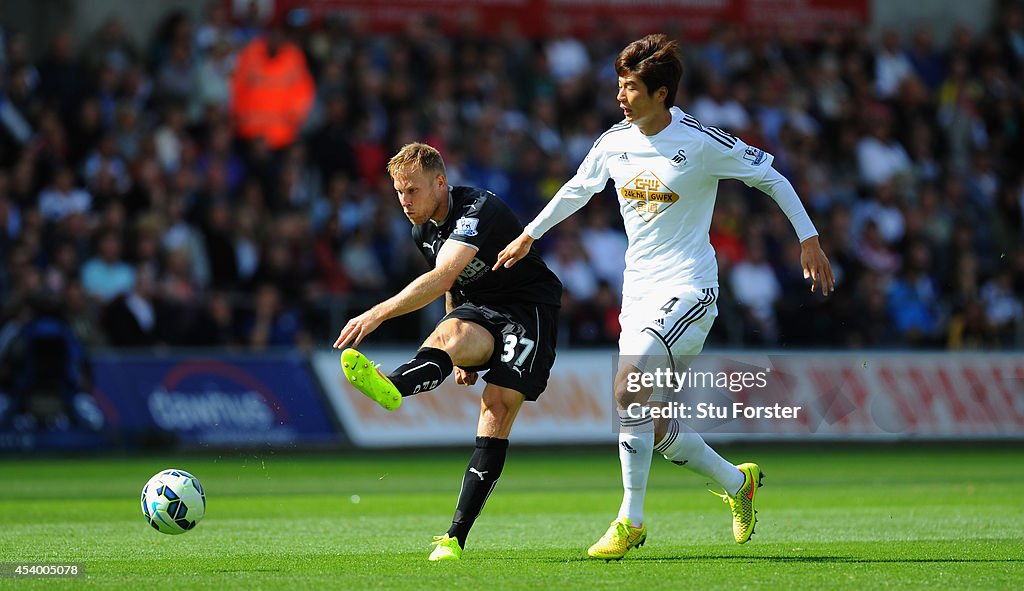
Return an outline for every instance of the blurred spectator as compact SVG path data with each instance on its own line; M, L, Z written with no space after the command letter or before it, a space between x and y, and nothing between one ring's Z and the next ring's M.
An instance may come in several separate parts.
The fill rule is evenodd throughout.
M907 53L907 57L912 65L914 72L925 84L930 92L934 92L941 84L945 78L945 61L940 51L934 47L934 35L930 27L926 25L920 25L913 34L911 48Z
M192 48L187 38L176 39L170 50L170 55L157 74L156 79L155 95L162 104L174 104L179 105L187 103L195 94L196 88L196 75L195 66L192 54Z
M125 163L118 153L116 141L113 135L104 135L98 140L95 150L86 158L83 168L83 174L87 185L94 194L104 194L110 197L115 197L124 193L129 189L131 181Z
M910 247L910 255L901 275L890 283L888 293L889 308L895 331L906 343L918 346L933 346L940 335L941 312L939 307L937 283L930 273L931 257L927 245L919 242Z
M97 255L84 263L82 270L82 276L83 286L87 294L103 302L130 291L135 283L136 278L133 268L123 260L121 238L115 230L106 230L99 237L97 243Z
M221 39L216 41L206 49L194 73L194 93L189 97L189 119L198 120L210 104L217 105L227 109L230 103L230 82L235 64L235 58L232 53L230 43L226 40Z
M85 214L89 212L92 205L92 197L87 191L75 187L74 174L70 168L61 168L55 174L53 184L41 192L39 196L39 209L44 220L50 222L58 222L73 214Z
M60 304L54 298L34 297L19 305L14 315L0 330L0 389L10 393L14 399L11 409L1 420L8 420L17 426L25 420L31 427L63 430L76 425L95 429L102 427L102 420L94 421L92 416L84 416L76 410L75 399L92 388L90 369L85 350L67 322Z
M600 281L593 297L572 306L573 311L569 339L572 344L585 346L610 345L617 342L620 330L618 319L620 308L618 301L618 294L622 292L613 288L606 282Z
M343 269L338 255L341 245L339 225L339 215L330 215L326 220L314 244L314 250L316 269L316 274L319 280L319 288L330 294L344 294L351 291L352 283Z
M862 137L857 146L857 159L861 181L868 186L873 186L892 181L898 176L911 174L911 161L905 149L892 135L892 122L889 115L884 115L880 118L872 118L867 124L869 128L869 135Z
M223 3L215 0L208 3L204 20L197 27L195 33L195 45L201 51L205 51L219 44L225 44L229 47L242 42L240 35L230 24L228 7Z
M750 127L750 120L748 114L741 104L734 98L727 95L725 83L718 75L711 73L707 78L707 91L694 101L691 114L706 125L717 126L736 134L745 132Z
M315 88L301 50L286 40L281 29L275 28L270 30L267 37L254 40L241 50L232 80L231 98L233 115L237 121L238 133L244 139L262 138L271 149L279 149L294 141L312 106Z
M981 299L985 306L987 320L1001 345L1008 346L1012 344L1019 324L1024 318L1024 306L1019 295L1014 292L1011 273L1004 270L999 272L981 288Z
M901 258L886 242L877 225L874 221L869 220L865 223L857 241L858 245L857 255L862 265L872 271L886 275L892 274L898 271L901 265Z
M238 190L246 178L246 167L242 157L231 148L233 139L230 125L224 124L214 126L208 130L206 148L196 161L196 172L200 174L209 174L212 167L218 167L216 172L225 174L226 191L232 193Z
M315 130L310 139L311 158L319 170L321 177L325 182L333 179L340 174L351 180L356 178L358 174L357 165L352 143L351 124L347 101L342 96L336 95L327 98L325 120L321 126Z
M113 16L107 18L98 31L88 43L84 49L84 62L91 71L98 71L105 67L119 73L125 70L139 59L139 52L125 30L124 25L119 18Z
M385 288L387 284L387 278L384 272L384 268L371 246L369 233L364 228L358 228L351 235L342 250L341 261L344 271L351 279L354 286L358 289L365 290L371 293Z
M204 241L203 246L209 265L213 287L221 289L235 288L239 278L237 266L238 262L236 254L230 217L231 213L229 206L221 199L207 205L205 221L203 228Z
M252 210L244 209L238 212L235 226L234 241L236 268L239 281L244 284L252 279L260 265L261 254L257 225L258 221Z
M119 102L115 114L115 122L113 131L116 147L118 154L129 161L133 161L140 152L143 141L143 135L140 125L138 112L129 102Z
M585 255L582 247L578 240L568 237L559 240L553 254L544 257L546 264L561 281L566 291L571 295L573 299L582 301L590 299L596 294L598 286L598 280Z
M993 349L1000 345L985 316L984 304L976 300L970 300L964 304L962 309L955 312L950 321L949 332L947 342L947 347L954 350L971 349Z
M186 120L184 110L177 104L169 104L164 111L163 123L154 133L155 155L165 173L171 173L176 172L181 162L184 145L186 140L185 133Z
M77 275L80 264L76 250L70 241L62 241L55 246L50 258L50 262L43 279L44 285L49 292L58 294L64 291L68 281Z
M115 297L105 307L102 314L101 323L111 345L126 347L152 346L161 341L161 331L166 320L163 316L161 303L157 300L156 286L151 272L141 269L134 274L135 281L130 290Z
M882 281L880 276L872 274L866 276L860 287L860 291L856 300L855 312L851 317L856 320L844 327L848 332L850 344L856 348L889 348L898 342L893 330L888 308L888 304Z
M894 193L894 189L891 183L880 183L874 187L873 198L861 203L854 213L853 227L855 232L869 222L875 225L882 239L889 245L897 243L903 238L905 230L905 219L901 208L897 205Z
M745 259L738 262L733 266L729 281L732 293L748 321L750 328L748 342L765 345L772 345L776 343L778 329L776 321L775 307L782 294L780 285L774 271L766 259L763 246L756 237L747 242Z
M76 166L82 162L104 133L104 124L101 103L93 97L81 102L77 113L77 117L71 126L72 132L67 139L66 163ZM54 126L51 130L51 140L56 144L55 136L65 136L65 129ZM48 119L47 124L56 121ZM60 141L64 141L63 137Z
M612 227L610 215L603 209L596 208L591 214L588 224L580 231L580 238L588 259L598 279L610 285L613 291L621 293L625 263L624 259L627 246L627 241L623 232Z
M200 294L199 287L191 272L191 263L187 249L167 251L165 259L165 269L163 273L163 278L159 287L159 295L170 303L182 307L187 306L196 300Z
M966 167L971 148L986 141L985 131L978 116L981 106L979 102L983 96L983 91L979 82L970 76L970 64L968 56L963 54L955 54L950 58L949 73L939 90L937 95L938 111L938 123L943 127L953 173L963 173Z
M198 346L219 347L232 347L240 344L237 333L238 329L234 310L227 296L221 292L213 292L207 299L206 304L196 316L190 330L190 334L187 338L187 342Z
M269 347L281 347L308 344L300 316L296 311L282 304L279 291L272 285L266 284L257 288L252 312L244 323L242 331L245 342L253 349L260 350Z
M61 118L65 121L71 121L75 106L85 90L85 74L75 62L73 50L74 41L69 31L61 31L53 38L49 53L38 65L39 83L38 91L42 98L57 105Z
M910 60L902 48L899 31L890 28L883 33L881 47L875 57L875 73L876 89L879 96L883 98L891 98L905 79L913 74L913 67Z
M558 83L572 82L584 74L590 66L590 58L585 46L581 40L572 37L568 34L569 20L562 18L553 23L554 34L545 47L547 61L551 66L551 73Z

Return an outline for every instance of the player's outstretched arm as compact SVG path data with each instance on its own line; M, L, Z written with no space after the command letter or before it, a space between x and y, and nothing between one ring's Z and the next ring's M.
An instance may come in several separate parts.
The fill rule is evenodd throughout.
M751 184L770 196L779 206L790 221L801 242L801 264L805 279L811 279L811 291L815 292L818 288L825 297L834 291L834 277L830 262L820 246L818 233L791 183L773 167L769 167L760 177L756 178L756 173L750 173L755 179ZM748 179L741 178L745 183Z
M605 187L610 177L607 169L604 164L603 151L595 145L579 167L575 176L562 186L538 215L526 227L521 235L500 252L492 270L496 271L502 267L509 268L525 257L536 239L542 237L546 232L581 208L591 199L593 195Z
M498 255L496 262L492 268L495 271L502 267L509 268L528 254L535 239L524 231L520 236L506 246Z
M791 183L773 166L774 157L760 149L749 145L717 128L710 128L712 132L706 134L716 141L705 140L704 170L713 177L720 179L730 178L740 180L749 186L757 188L772 198L790 221L801 244L801 264L805 278L811 279L811 292L816 291L820 287L822 295L827 295L834 291L834 278L831 266L819 243L818 233Z
M456 279L474 257L477 250L458 241L448 240L440 249L434 268L415 279L395 296L378 304L366 312L348 321L334 344L334 348L342 349L351 343L352 347L357 347L363 339L386 320L420 309L444 294L453 286Z
M820 285L822 295L826 296L834 291L834 277L831 265L819 243L818 236L813 236L801 242L801 263L805 279L810 278L812 293Z

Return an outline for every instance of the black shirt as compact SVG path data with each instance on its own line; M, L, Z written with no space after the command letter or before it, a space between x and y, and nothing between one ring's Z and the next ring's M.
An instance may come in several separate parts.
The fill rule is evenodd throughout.
M436 265L437 254L445 241L451 239L475 248L478 252L458 277L450 290L457 305L467 301L478 305L528 303L559 306L562 288L560 281L533 250L511 268L491 271L499 253L523 232L523 226L510 208L493 193L471 187L450 187L450 205L446 219L438 224L431 220L424 224L412 226L412 236L417 246L432 268Z

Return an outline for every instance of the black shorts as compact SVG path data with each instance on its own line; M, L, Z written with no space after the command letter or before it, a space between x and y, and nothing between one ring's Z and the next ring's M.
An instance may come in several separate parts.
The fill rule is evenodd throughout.
M489 331L495 339L494 352L486 364L474 367L463 367L466 371L487 372L483 377L486 382L518 391L524 394L526 400L535 401L545 389L555 357L558 308L537 304L504 304L480 305L466 303L457 307L440 321L452 318L461 319L481 325Z

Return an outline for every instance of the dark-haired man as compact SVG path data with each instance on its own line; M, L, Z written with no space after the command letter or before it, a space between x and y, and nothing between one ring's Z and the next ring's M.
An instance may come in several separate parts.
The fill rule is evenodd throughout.
M717 313L718 280L715 254L708 237L719 179L735 178L772 196L792 222L802 246L801 263L814 291L819 285L824 295L834 288L831 267L817 240L817 232L790 183L772 167L773 156L717 128L705 126L673 104L683 69L677 44L659 33L635 41L622 50L615 63L619 90L617 98L625 118L600 136L578 170L520 236L502 251L494 268L511 267L529 253L533 241L584 205L613 178L629 242L626 256L619 346L620 360L613 390L620 419L619 452L625 494L618 515L604 536L587 551L590 558L621 559L630 548L642 545L648 536L643 521L643 502L653 450L721 485L732 511L734 539L739 543L748 542L756 521L754 503L762 472L755 463L731 464L709 447L701 436L681 422L659 420L656 427L648 413L638 419L627 409L632 402L664 404L663 395L646 388L634 394L626 389L628 375L654 369L655 360L699 354Z

